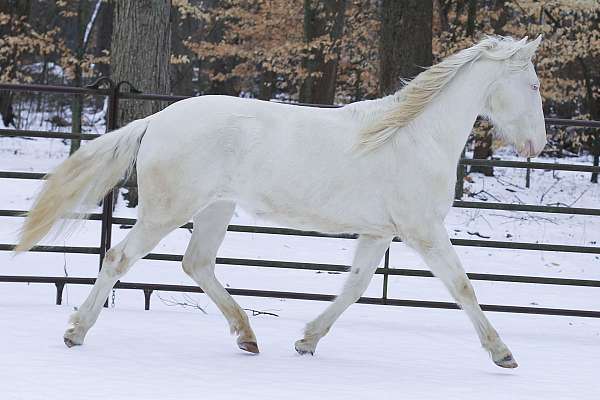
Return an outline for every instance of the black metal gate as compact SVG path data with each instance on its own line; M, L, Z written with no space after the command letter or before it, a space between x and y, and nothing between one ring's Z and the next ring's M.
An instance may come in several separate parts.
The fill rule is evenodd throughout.
M84 88L61 86L0 84L0 90L106 96L108 100L106 123L107 130L117 129L116 116L120 99L156 100L173 102L188 98L184 96L172 96L131 92L121 92L122 82L116 84L108 78L100 78L93 84ZM47 252L93 254L98 255L100 264L111 245L112 225L134 225L135 219L113 217L113 192L104 197L102 214L91 214L88 220L101 220L100 247L46 246L35 246L31 252ZM383 275L382 297L361 297L360 303L418 307L457 309L457 304L446 302L412 300L388 298L388 276L433 277L428 270L390 268L389 248L385 255L383 268L377 269L376 274ZM452 239L453 245L522 250L537 250L579 253L600 254L600 247L484 240ZM453 207L481 209L600 216L600 209L480 202L456 200ZM569 164L491 160L476 160L461 158L458 168L460 182L466 165L490 166L599 173L600 167ZM284 261L229 258L217 258L216 264L244 266L340 272L346 271L348 267L344 265L294 262ZM592 280L544 277L469 273L469 278L473 280L571 286L600 287L600 281ZM600 311L513 306L492 304L481 304L482 309L488 311L590 317L600 318ZM0 282L52 283L57 287L56 304L61 304L65 284L93 284L95 279L57 276L12 276L0 275ZM228 231L235 232L352 239L358 238L353 234L332 235L291 229L254 226L229 225ZM124 282L118 282L114 288L142 290L145 296L145 309L149 309L152 291L203 292L196 286L189 286ZM226 289L235 295L330 301L335 296L322 294L244 289ZM101 135L90 134L0 129L0 137L34 137L91 140ZM600 121L588 121L547 118L546 125L600 128ZM18 172L0 171L0 179L44 179L46 172ZM151 253L144 258L153 260L172 261L182 261L183 255ZM0 210L0 217L22 217L27 210ZM1 243L0 251L12 251L14 243ZM192 229L192 224L188 223L180 228Z

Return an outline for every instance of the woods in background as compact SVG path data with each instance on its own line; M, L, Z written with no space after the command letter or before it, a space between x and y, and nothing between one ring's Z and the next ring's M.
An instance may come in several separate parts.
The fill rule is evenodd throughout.
M600 119L600 3L592 0L286 0L58 0L0 0L0 81L84 85L102 74L127 80L143 91L189 95L218 94L330 104L373 98L396 91L402 78L410 78L432 63L478 40L485 34L511 35L516 37L544 35L537 62L546 116ZM56 97L50 105L58 111L47 117L59 126L71 126L74 131L86 130L86 108L101 109L102 103ZM555 155L588 151L598 155L600 144L590 130L567 136L563 130L551 131ZM19 124L24 107L49 107L33 95L20 95L18 101L10 93L0 95L0 110L5 124ZM493 144L486 129L478 129L474 141L475 157L485 158L491 155ZM132 103L124 109L124 121L155 111Z

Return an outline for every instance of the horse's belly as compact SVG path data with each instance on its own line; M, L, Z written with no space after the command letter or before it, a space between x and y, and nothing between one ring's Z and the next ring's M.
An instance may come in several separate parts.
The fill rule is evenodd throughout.
M337 233L390 234L394 230L386 217L377 214L377 209L367 207L363 210L353 210L347 207L345 202L341 201L332 206L319 206L304 202L282 200L270 196L260 195L242 200L238 198L238 203L241 208L259 218L273 223L278 226L296 229L315 231L333 234Z

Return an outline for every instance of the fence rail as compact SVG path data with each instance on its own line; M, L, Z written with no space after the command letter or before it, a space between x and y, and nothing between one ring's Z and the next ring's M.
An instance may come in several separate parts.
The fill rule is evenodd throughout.
M106 78L102 78L85 88L39 85L0 84L0 90L103 96L108 97L107 130L116 129L116 115L119 99L154 100L173 102L188 98L184 96L173 96L119 91L124 81L117 84ZM87 216L88 220L101 221L100 247L72 246L36 246L30 251L49 253L66 253L99 255L101 265L104 255L111 245L112 225L133 225L137 220L112 216L113 193L109 193L104 199L102 213L94 213ZM378 268L375 273L383 276L382 297L362 297L359 302L369 304L380 304L401 306L456 309L456 303L399 299L388 299L388 276L432 277L431 271L403 268L390 268L389 248L385 255L383 268ZM600 247L504 241L461 239L451 239L454 245L492 248L567 252L593 254L600 254ZM509 211L600 216L600 209L522 204L512 204L465 201L458 199L454 203L453 207ZM337 272L344 272L349 268L345 265L234 258L217 258L216 263L223 265ZM471 280L502 282L587 287L600 287L600 281L593 280L530 276L468 273ZM461 158L459 168L469 165L600 173L600 166L495 160L476 160ZM285 235L322 238L357 239L357 235L352 233L328 234L284 228L256 226L230 225L227 231L243 233ZM600 311L482 304L482 309L489 311L588 317L600 318ZM18 282L54 284L57 290L56 303L61 305L63 288L67 284L93 284L95 280L90 278L39 276L12 276L0 275L0 282ZM145 308L149 310L152 291L202 292L199 287L149 283L117 282L115 289L143 290L145 300ZM233 295L270 297L330 301L334 296L325 294L243 289L227 289ZM37 137L46 138L92 140L102 135L93 134L0 129L0 137ZM0 179L14 179L35 180L46 179L46 172L0 171ZM546 125L600 128L600 121L589 121L547 118ZM150 253L145 258L150 260L167 261L181 261L183 256L179 254ZM0 210L0 217L22 217L26 210ZM12 251L14 244L0 243L0 251ZM192 229L194 224L188 223L180 228ZM323 106L307 104L297 104L301 106Z

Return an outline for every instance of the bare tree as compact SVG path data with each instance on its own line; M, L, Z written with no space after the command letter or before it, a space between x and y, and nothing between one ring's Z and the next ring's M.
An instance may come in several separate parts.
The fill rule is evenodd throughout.
M87 0L78 0L75 7L75 22L73 39L73 43L71 43L72 49L76 59L73 81L74 86L82 86L83 82L83 73L81 65L84 61L84 56L87 50L97 18L99 12L103 3L102 0L97 0L93 3ZM71 125L72 133L82 133L83 96L79 95L73 95L71 103ZM80 146L80 139L71 139L70 153L73 154Z
M326 0L320 1L304 0L304 36L305 42L309 49L303 63L304 68L308 75L301 84L300 93L300 102L323 104L332 104L334 100L341 39L343 34L344 20L346 5L346 0Z
M0 0L0 13L9 15L11 20L20 18L27 19L31 11L31 0L20 1L12 0ZM13 92L7 91L0 91L0 113L5 126L11 125L16 126L15 115L13 109ZM16 57L15 51L9 51L8 56L3 59L0 63L0 71L14 71L14 68L6 68L13 62ZM0 37L4 37L10 34L12 24L0 24ZM15 75L9 72L8 76L3 76L4 80L5 78L13 79Z
M141 91L165 94L170 93L170 76L169 72L171 51L171 0L119 0L114 3L113 30L111 46L111 55L112 77L115 82L128 81ZM122 125L133 120L145 117L160 110L163 105L157 102L139 101L122 101L120 109L119 123ZM126 196L129 207L135 207L137 203L137 189L130 188Z
M432 65L432 30L433 8L432 0L382 0L381 9L380 54L380 83L379 90L382 95L393 93L399 88L401 79L414 77L422 71L422 67L426 67Z

